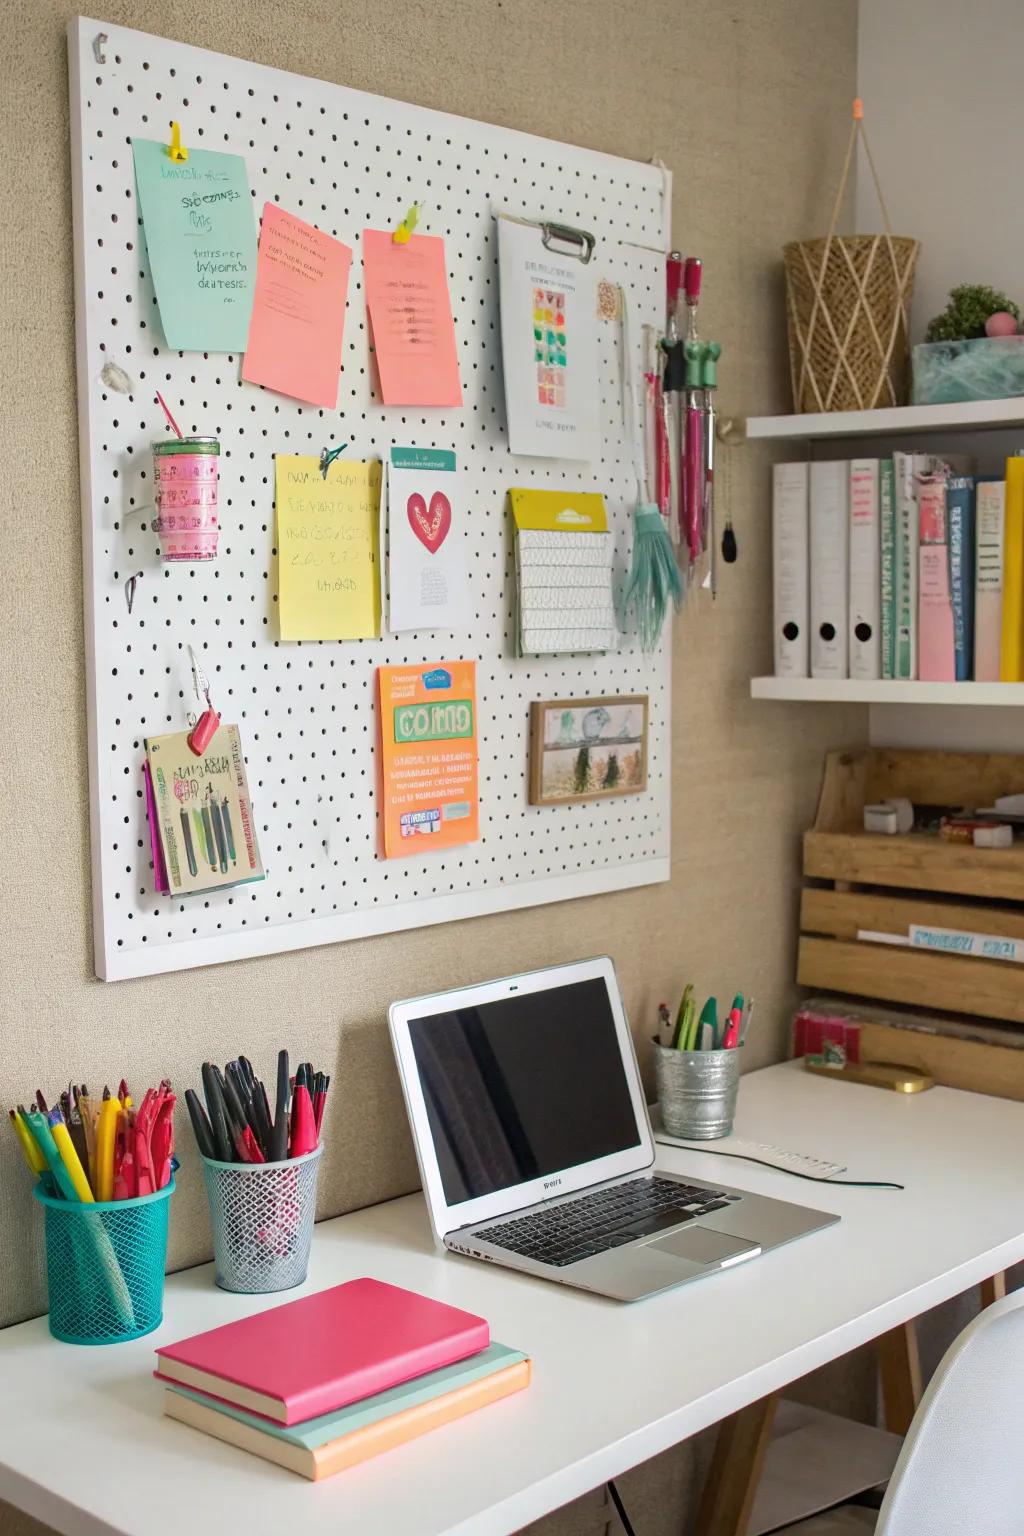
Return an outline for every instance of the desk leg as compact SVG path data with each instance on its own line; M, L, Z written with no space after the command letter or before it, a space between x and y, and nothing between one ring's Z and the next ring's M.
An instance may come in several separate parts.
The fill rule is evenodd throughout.
M915 1321L911 1320L879 1337L877 1341L886 1429L902 1436L906 1434L921 1396L921 1372Z
M981 1282L980 1289L980 1303L983 1310L998 1300L1003 1299L1006 1295L1006 1277L1005 1272L999 1272L993 1276Z
M703 1491L694 1529L694 1536L745 1536L772 1429L778 1394L773 1394L752 1404L720 1423L714 1454Z

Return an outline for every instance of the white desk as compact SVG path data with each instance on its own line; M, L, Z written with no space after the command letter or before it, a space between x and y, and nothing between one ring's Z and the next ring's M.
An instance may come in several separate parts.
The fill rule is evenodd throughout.
M162 1388L149 1377L153 1348L286 1298L233 1297L215 1289L207 1266L168 1279L162 1330L130 1345L89 1350L53 1343L44 1318L0 1332L0 1496L73 1536L223 1536L225 1516L250 1536L350 1532L374 1536L504 1536L624 1470L1024 1258L1024 1105L940 1088L914 1097L815 1079L788 1064L743 1079L736 1134L848 1163L850 1176L905 1182L906 1192L831 1188L711 1155L660 1148L664 1167L837 1211L841 1223L744 1266L630 1307L433 1251L420 1196L402 1199L318 1226L307 1291L366 1273L486 1315L496 1339L532 1354L535 1380L527 1392L316 1486L162 1417Z

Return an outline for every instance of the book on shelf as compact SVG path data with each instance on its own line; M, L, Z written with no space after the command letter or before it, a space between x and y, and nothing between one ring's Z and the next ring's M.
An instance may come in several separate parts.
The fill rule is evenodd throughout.
M895 678L902 680L915 680L917 676L917 643L919 556L919 517L916 498L915 476L927 467L928 455L896 451L893 456L895 492L895 597L896 617L895 640Z
M1006 460L1003 589L1000 659L1000 680L1006 682L1024 682L1024 457L1014 456Z
M976 483L973 475L949 475L946 488L946 500L950 587L951 591L954 633L955 681L970 681L974 676L975 529L976 507Z
M1006 481L979 477L976 488L976 533L974 643L974 677L977 681L995 682L1000 680L1002 627Z
M952 682L956 677L954 609L952 592L947 500L947 475L942 467L916 476L916 494L919 519L918 645L918 676L922 682Z
M895 678L896 644L895 571L896 543L894 465L891 457L880 461L879 478L880 539L881 675L887 681Z

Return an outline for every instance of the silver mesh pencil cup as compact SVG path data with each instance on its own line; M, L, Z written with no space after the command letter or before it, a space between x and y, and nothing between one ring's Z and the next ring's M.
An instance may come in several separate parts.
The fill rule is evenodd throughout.
M202 1158L203 1170L211 1213L217 1285L228 1291L250 1293L273 1292L298 1286L306 1277L315 1216L317 1177L322 1147L307 1154L284 1162L257 1164L230 1164Z
M663 1127L668 1134L689 1140L717 1139L728 1135L732 1129L739 1084L742 1048L707 1051L683 1051L654 1044L658 1097Z

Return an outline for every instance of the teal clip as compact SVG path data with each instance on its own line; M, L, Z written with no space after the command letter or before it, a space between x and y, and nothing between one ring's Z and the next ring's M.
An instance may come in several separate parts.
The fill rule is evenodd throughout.
M319 462L319 466L322 477L326 482L328 470L330 466L341 454L347 447L348 443L346 442L333 449L324 448L321 453Z

